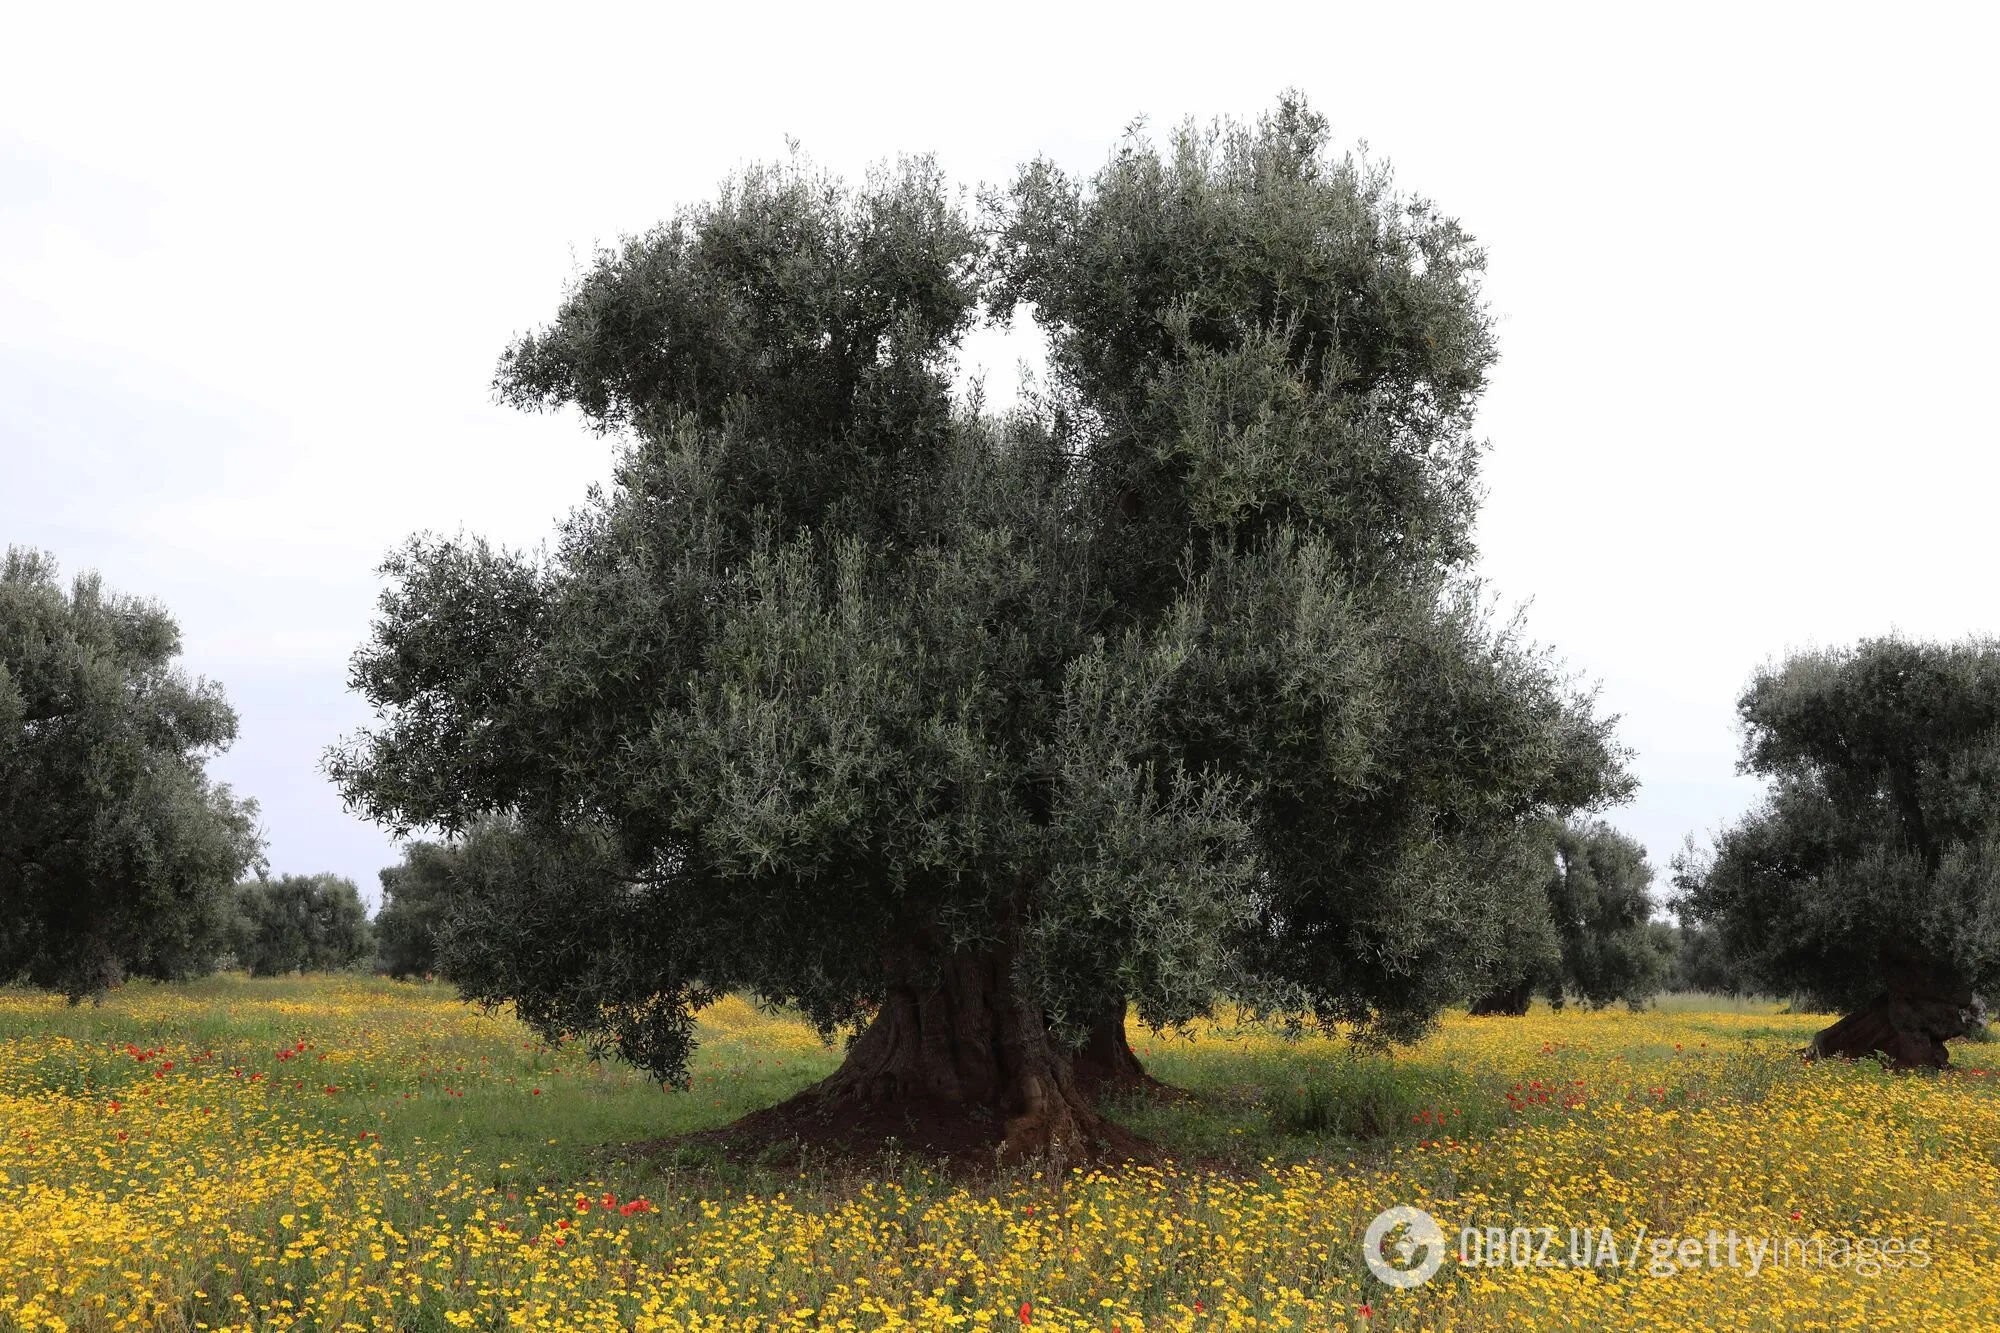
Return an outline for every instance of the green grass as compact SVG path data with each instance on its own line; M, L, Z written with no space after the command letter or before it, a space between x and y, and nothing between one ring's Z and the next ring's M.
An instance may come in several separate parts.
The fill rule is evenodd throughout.
M906 1153L849 1162L793 1150L746 1161L693 1134L780 1101L835 1068L841 1054L792 1020L731 999L703 1015L690 1087L666 1091L631 1067L544 1045L504 1015L480 1015L440 986L351 977L259 981L229 976L176 987L136 984L80 1007L0 989L0 1099L38 1127L4 1139L16 1189L75 1190L76 1216L61 1223L103 1251L102 1274L144 1286L151 1268L117 1258L126 1233L91 1210L112 1192L159 1203L184 1179L230 1179L249 1129L268 1167L245 1172L230 1225L244 1238L210 1254L206 1214L185 1236L187 1324L231 1322L224 1300L298 1300L320 1277L319 1260L288 1253L303 1172L307 1142L334 1143L363 1183L315 1225L377 1220L405 1235L446 1238L437 1255L468 1264L467 1228L497 1218L543 1230L576 1190L650 1200L660 1213L634 1231L654 1272L737 1235L737 1218L797 1209L799 1238L830 1216L952 1216L965 1245L1000 1273L1024 1218L1063 1213L1075 1188L1098 1189L1031 1163L967 1184ZM1217 1248L1205 1258L1175 1259L1129 1290L1124 1267L1088 1273L1088 1299L1130 1298L1153 1326L1274 1191L1306 1208L1352 1203L1358 1232L1372 1181L1395 1181L1396 1198L1452 1198L1470 1164L1506 1160L1511 1145L1558 1143L1577 1126L1632 1123L1623 1107L1674 1112L1672 1126L1712 1124L1709 1109L1770 1102L1754 1114L1782 1113L1814 1088L1830 1107L1884 1104L1866 1123L1939 1158L1992 1138L1940 1112L1989 1095L1979 1044L1959 1048L1964 1077L1899 1079L1872 1066L1805 1065L1796 1052L1823 1019L1739 1001L1706 1006L1680 996L1648 1013L1535 1010L1521 1019L1451 1014L1419 1045L1381 1051L1322 1036L1293 1039L1276 1026L1215 1021L1184 1035L1132 1032L1142 1063L1173 1091L1116 1101L1105 1110L1190 1171L1111 1173L1117 1197L1138 1199L1148 1178L1172 1180L1171 1203L1137 1203L1120 1236L1196 1220L1211 1188L1249 1205L1214 1223ZM796 1260L777 1296L823 1302L849 1278L878 1277L872 1239L837 1276L822 1258ZM1345 1241L1321 1255L1317 1236L1295 1251L1290 1283L1348 1282L1357 1263ZM1729 1189L1758 1197L1785 1184L1752 1157L1732 1166ZM1597 1187L1600 1160L1588 1143L1565 1169L1581 1198ZM991 1303L1009 1327L1017 1277L961 1295ZM442 1305L428 1301L394 1326L442 1330ZM1273 1271L1260 1257L1232 1280L1259 1292ZM366 1280L387 1291L405 1264L380 1261ZM769 1279L754 1247L738 1295ZM337 1252L351 1264L362 1233L348 1228ZM906 1309L930 1288L896 1287ZM553 1271L599 1280L578 1261ZM1844 1129L1825 1140L1845 1153L1853 1137ZM212 1123L212 1099L236 1118ZM15 1274L37 1272L32 1247Z
M801 1158L783 1153L761 1163L731 1160L710 1142L663 1144L781 1101L834 1069L839 1048L802 1040L792 1026L790 1045L773 1046L772 1032L786 1023L737 1007L733 1019L706 1017L687 1090L665 1090L631 1067L541 1045L506 1017L467 1011L443 985L349 977L340 982L371 1005L422 1009L442 1016L412 1044L407 1024L393 1048L368 1052L350 1097L299 1104L301 1120L372 1129L387 1148L472 1152L502 1185L594 1175L637 1189L732 1193L797 1186ZM1107 1114L1177 1159L1245 1171L1265 1161L1362 1161L1415 1141L1481 1138L1533 1109L1508 1100L1519 1079L1505 1065L1429 1047L1383 1053L1322 1040L1285 1041L1271 1027L1211 1025L1198 1041L1165 1035L1141 1037L1147 1069L1179 1092L1169 1099L1145 1095L1106 1104ZM61 1034L77 1044L14 1070L13 1080L72 1095L114 1089L132 1075L123 1044L211 1047L223 1060L269 1064L272 1052L306 1037L339 1050L366 1046L369 1034L324 1018L328 983L319 978L253 980L232 974L172 987L134 982L108 1003L41 1009L31 1017L0 1008L0 1037ZM1777 1005L1717 997L1669 996L1657 1006L1689 1044L1706 1034L1718 1050L1754 1038L1797 1038ZM1680 1047L1635 1032L1625 1056L1636 1063L1672 1063ZM1718 1063L1677 1085L1676 1098L1727 1095ZM1745 1063L1731 1076L1745 1096L1776 1075L1763 1059ZM806 1178L835 1189L850 1169L806 1157ZM1572 1061L1557 1051L1541 1062L1549 1085L1568 1084ZM1773 1022L1746 1031L1742 1019L1769 1014ZM1512 1020L1487 1020L1503 1038Z

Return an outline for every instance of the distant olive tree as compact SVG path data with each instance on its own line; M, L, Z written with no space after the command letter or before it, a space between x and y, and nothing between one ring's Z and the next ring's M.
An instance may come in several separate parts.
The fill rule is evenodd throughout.
M379 969L394 978L423 977L438 973L437 934L446 908L457 851L453 846L427 841L413 841L405 845L403 862L380 871L383 901L374 921Z
M234 943L238 963L257 976L344 970L364 963L373 951L373 940L364 905L352 880L331 874L293 875L247 881L237 889L238 917Z
M1538 993L1558 1007L1571 997L1594 1008L1621 1001L1637 1008L1667 985L1672 959L1651 919L1654 904L1650 889L1653 873L1641 844L1602 822L1551 825L1539 845L1540 857L1527 853L1530 908L1509 917L1508 942L1488 987L1471 1005L1473 1014L1524 1014Z
M1982 638L1942 645L1889 637L1844 649L1804 652L1758 674L1737 704L1745 733L1741 768L1771 784L1765 803L1718 837L1710 854L1684 853L1675 866L1686 917L1715 936L1729 963L1767 993L1794 996L1848 1014L1813 1040L1816 1053L1858 1056L1878 1051L1900 1066L1948 1064L1946 1040L1966 1034L1976 1019L1975 997L2000 987L2000 641Z
M0 984L18 979L78 998L135 975L171 980L210 971L226 945L232 886L260 856L254 806L207 779L204 762L234 740L237 720L217 684L188 676L174 664L182 646L170 614L153 603L109 592L94 573L79 575L65 591L52 560L39 552L10 548L0 569Z
M1726 951L1716 928L1692 920L1675 925L1656 923L1665 933L1665 944L1673 959L1665 989L1676 991L1733 996L1753 996L1765 994L1759 984Z

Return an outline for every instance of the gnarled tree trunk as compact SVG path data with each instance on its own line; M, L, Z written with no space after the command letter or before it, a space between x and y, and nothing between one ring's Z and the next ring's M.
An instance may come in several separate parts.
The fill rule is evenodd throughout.
M1885 990L1869 1004L1816 1034L1807 1054L1813 1058L1832 1056L1858 1058L1878 1053L1887 1058L1893 1068L1945 1068L1950 1062L1946 1041L1966 1034L1975 1020L1974 1001L1969 988L1953 976L1950 969L1914 947L1884 944L1879 959Z
M911 1151L972 1161L1015 1161L1029 1157L1093 1158L1144 1151L1141 1142L1097 1113L1092 1095L1077 1082L1070 1055L1051 1039L1041 1008L1015 993L1010 959L1003 950L950 957L921 981L893 983L877 1016L850 1045L842 1065L829 1077L781 1105L745 1118L735 1130L768 1141L800 1140L856 1149L879 1147L888 1139Z

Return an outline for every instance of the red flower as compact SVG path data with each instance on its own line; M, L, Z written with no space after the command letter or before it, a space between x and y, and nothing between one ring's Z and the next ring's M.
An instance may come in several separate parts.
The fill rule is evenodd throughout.
M1022 1325L1026 1326L1032 1323L1032 1310L1031 1303L1024 1300L1019 1308L1019 1318Z
M1357 1316L1365 1318L1372 1318L1373 1315L1372 1304L1368 1303L1364 1303L1357 1308Z

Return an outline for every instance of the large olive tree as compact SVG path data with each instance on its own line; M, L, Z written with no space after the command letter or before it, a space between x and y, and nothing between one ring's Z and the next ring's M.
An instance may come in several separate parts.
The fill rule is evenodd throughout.
M1147 1022L1182 1022L1227 991L1394 1035L1416 1030L1490 962L1503 907L1482 867L1525 823L1608 797L1624 783L1604 724L1547 662L1490 623L1465 580L1476 452L1468 428L1491 352L1468 238L1373 170L1327 152L1324 123L1290 102L1255 126L1183 132L1163 154L1135 140L1089 183L1033 166L975 221L926 161L907 162L853 190L795 165L746 173L710 203L598 257L549 326L508 350L499 387L524 407L570 406L623 441L613 482L577 510L546 557L420 538L391 558L380 620L353 673L382 720L329 759L349 800L395 827L471 828L440 943L442 969L476 998L510 1001L547 1032L590 1034L669 1079L683 1076L696 1009L731 988L798 1006L827 1029L860 1028L839 1072L763 1123L781 1131L805 1117L945 1148L992 1141L1017 1154L1112 1139L1072 1059L1136 1003ZM1025 410L998 420L953 397L953 349L977 319L1029 301L1051 337L1052 377Z

